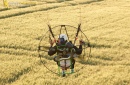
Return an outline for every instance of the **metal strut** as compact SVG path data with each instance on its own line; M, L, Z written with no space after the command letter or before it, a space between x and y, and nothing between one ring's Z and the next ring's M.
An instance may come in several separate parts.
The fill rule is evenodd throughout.
M77 32L75 37L74 44L74 46L77 39L79 32L80 30L81 32L81 22L78 26Z
M69 40L69 36L66 28L66 25L61 25L60 32L59 36L61 33L61 31L64 26L67 36L68 36L68 40Z
M55 37L53 33L50 25L48 25L49 29L49 30L51 34L54 39L55 44L56 42L56 41Z

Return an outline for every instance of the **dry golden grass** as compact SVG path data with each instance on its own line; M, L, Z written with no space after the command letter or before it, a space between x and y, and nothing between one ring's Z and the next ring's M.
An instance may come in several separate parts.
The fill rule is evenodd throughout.
M4 11L0 9L0 85L130 85L130 51L129 53L130 47L130 21L130 0L86 0L88 1L80 0L69 0L64 3L62 0L47 0L48 5L48 9L44 3L44 0L31 0L33 1L42 2L42 4L38 4L35 6L26 7L22 8L9 9ZM81 8L81 15L82 29L89 39L91 43L92 49L91 58L87 64L86 62L86 67L82 69L78 72L67 76L67 77L63 78L56 75L47 70L40 62L40 60L38 57L37 49L40 37L47 31L47 21L53 26L62 24L66 24L75 26L79 23L80 17L79 18L80 6ZM46 58L42 60L47 62L51 62L49 68L57 69L57 67L53 61ZM84 64L76 62L78 68ZM47 20L47 14L46 9L48 11L49 16ZM76 3L78 1L79 5Z

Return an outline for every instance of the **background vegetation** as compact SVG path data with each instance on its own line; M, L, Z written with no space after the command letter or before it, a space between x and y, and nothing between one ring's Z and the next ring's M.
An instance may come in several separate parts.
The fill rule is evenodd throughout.
M61 0L29 0L29 2L34 1L38 3L30 6L22 7L18 7L7 9L2 6L2 0L0 2L0 85L130 85L130 26L130 0L68 0L65 2ZM52 26L63 24L67 24L76 26L80 21L80 7L81 9L81 15L82 29L88 37L91 43L92 47L92 54L91 52L92 57L90 61L86 66L86 67L78 72L63 78L51 73L40 63L40 59L38 57L37 48L41 35L44 34L47 29L47 24L48 20ZM51 60L45 59L46 62ZM52 63L49 65L51 66L54 64ZM28 1L28 0L24 0L24 2ZM47 4L47 8L46 6L45 2ZM54 67L57 68L57 66ZM48 18L47 16L48 13Z

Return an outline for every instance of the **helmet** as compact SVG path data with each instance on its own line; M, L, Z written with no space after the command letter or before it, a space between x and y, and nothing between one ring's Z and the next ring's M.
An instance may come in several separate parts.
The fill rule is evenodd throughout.
M60 42L58 43L65 44L68 39L67 35L65 34L60 34L59 36L59 40Z
M68 38L66 34L61 34L60 33L59 38L63 38L65 42L67 39L68 41Z

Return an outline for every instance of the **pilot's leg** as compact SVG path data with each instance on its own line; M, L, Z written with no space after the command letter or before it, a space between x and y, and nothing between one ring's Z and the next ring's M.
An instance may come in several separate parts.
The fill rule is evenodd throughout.
M60 58L60 56L54 56L53 60L56 62L58 62Z
M71 69L71 73L75 72L74 71L75 60L73 58L71 61L72 63L70 69Z
M57 62L56 57L58 56L54 56L53 60L56 62Z

